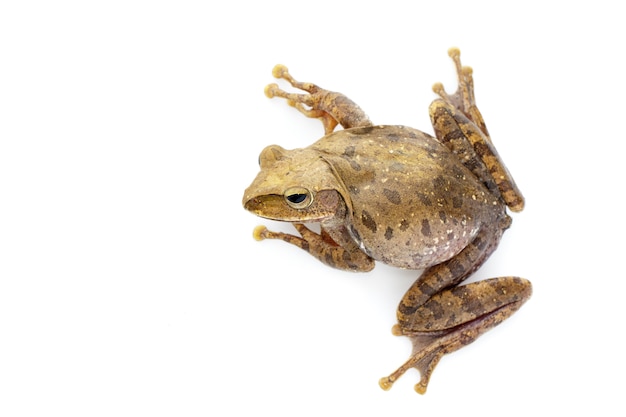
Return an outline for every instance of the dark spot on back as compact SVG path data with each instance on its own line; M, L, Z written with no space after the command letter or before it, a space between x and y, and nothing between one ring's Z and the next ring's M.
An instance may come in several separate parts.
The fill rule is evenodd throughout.
M343 156L350 158L354 157L356 152L355 151L355 146L347 146L344 151Z
M385 235L384 235L387 240L390 240L393 236L393 229L391 227L387 227L386 232L385 230Z
M389 165L389 171L392 172L404 172L406 169L405 165L401 163L398 162L394 162Z
M446 223L447 219L446 213L444 211L440 211L438 212L440 220L444 223Z
M410 225L408 221L407 220L403 219L400 224L399 229L402 231L404 231L408 229Z
M398 205L401 203L401 199L400 194L398 191L384 188L386 189L383 189L383 195L392 203Z
M461 197L457 196L453 196L452 199L453 207L456 208L461 208L463 204L463 200Z
M417 195L418 199L420 200L423 205L428 206L432 206L432 201L431 201L429 196L421 192L418 192Z
M401 138L398 134L394 133L390 133L385 137L390 141L397 141L401 139Z
M421 234L425 236L429 236L431 235L431 231L429 222L427 219L423 219L421 225L422 223Z
M360 193L360 189L358 187L351 185L347 187L349 188L348 189L351 194L358 195Z
M448 184L448 183L444 177L442 176L438 176L433 179L433 185L435 189L446 189Z
M361 166L354 160L352 158L349 162L352 169L356 171L360 171L361 170Z
M463 179L464 175L465 177L465 172L459 167L458 166L454 166L452 169L453 175L458 179Z
M363 211L361 217L361 221L365 227L366 227L370 230L375 233L377 229L377 227L376 223L373 218L367 211Z

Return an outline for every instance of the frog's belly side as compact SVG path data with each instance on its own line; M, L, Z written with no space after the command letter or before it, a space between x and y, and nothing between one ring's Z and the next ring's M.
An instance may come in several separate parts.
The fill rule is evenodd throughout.
M411 269L423 269L445 261L456 255L472 241L479 229L479 224L468 224L466 218L463 222L466 226L459 228L453 226L434 229L430 225L431 219L418 220L417 227L406 227L402 230L402 223L396 227L382 223L377 224L377 228L381 227L381 234L368 230L359 234L355 228L350 229L354 239L359 244L363 251L376 260L397 267Z

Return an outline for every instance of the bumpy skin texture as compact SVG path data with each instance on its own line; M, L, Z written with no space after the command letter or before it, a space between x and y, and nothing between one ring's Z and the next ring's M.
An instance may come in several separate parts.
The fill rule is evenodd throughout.
M375 126L358 106L342 94L328 91L313 84L297 82L282 65L275 67L273 75L310 94L286 93L273 83L265 89L269 97L282 97L306 116L320 118L327 135L305 149L286 150L276 145L268 146L260 155L260 173L244 193L243 204L246 209L262 217L293 223L300 236L270 231L261 226L254 233L256 239L280 239L304 249L321 261L335 268L356 271L370 271L378 261L402 268L426 269L400 301L394 334L409 336L414 346L412 355L400 368L380 381L381 388L387 389L411 366L422 374L415 391L424 394L433 369L444 354L459 349L515 312L531 295L531 283L518 277L501 277L461 286L457 285L478 269L496 248L503 233L512 224L505 208L522 211L524 200L493 146L482 117L475 103L471 68L461 66L458 49L448 51L458 69L459 89L449 96L438 83L433 88L441 97L433 102L429 111L437 138L405 126ZM320 222L321 233L317 234L304 227L305 222ZM333 132L338 123L345 129Z

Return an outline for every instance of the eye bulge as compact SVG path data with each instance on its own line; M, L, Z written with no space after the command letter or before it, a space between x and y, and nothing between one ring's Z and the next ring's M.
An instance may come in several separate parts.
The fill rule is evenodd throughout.
M295 209L303 209L307 207L311 204L313 200L312 193L308 190L302 187L294 187L288 189L284 192L284 196L286 201L288 205Z

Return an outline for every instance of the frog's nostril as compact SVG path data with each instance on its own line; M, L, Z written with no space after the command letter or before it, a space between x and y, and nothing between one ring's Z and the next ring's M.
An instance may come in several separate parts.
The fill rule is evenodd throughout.
M256 211L256 208L257 210L261 203L261 201L257 198L254 198L250 199L244 203L244 208L249 211Z

